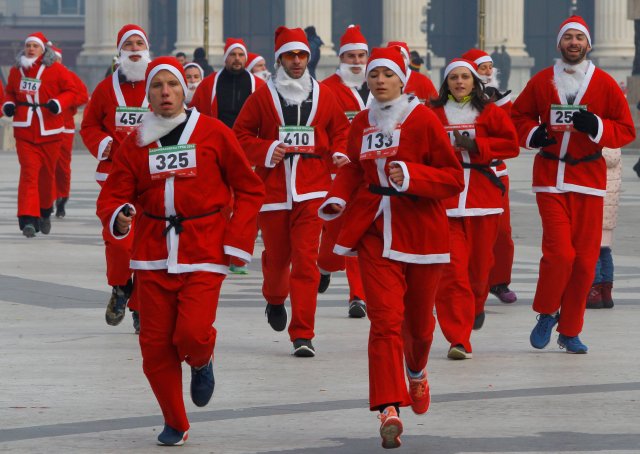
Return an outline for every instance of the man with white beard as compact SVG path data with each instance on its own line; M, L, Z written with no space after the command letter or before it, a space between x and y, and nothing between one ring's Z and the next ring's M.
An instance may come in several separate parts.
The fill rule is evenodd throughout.
M253 53L249 52L247 57L246 66L246 70L251 72L254 76L258 77L263 80L266 81L271 77L271 73L267 69L265 58L260 55Z
M85 111L80 133L86 147L99 160L96 172L96 181L102 187L110 172L112 163L122 141L141 123L143 114L149 110L145 90L145 72L150 61L148 40L145 31L139 25L129 24L122 27L117 36L117 45L119 66L116 71L98 84ZM139 333L139 320L134 301L129 301L133 289L132 274L129 268L132 243L132 235L116 241L108 231L102 231L105 244L107 279L112 288L112 294L107 306L105 317L107 324L115 326L122 322L128 301L132 314L135 331Z
M370 103L370 91L365 79L365 71L368 58L368 44L361 32L359 25L350 25L341 37L339 53L340 63L337 72L321 82L331 89L339 106L350 121ZM318 260L318 265L321 275L318 291L323 294L329 286L331 273L346 269L347 278L349 283L349 302L348 315L352 318L362 318L366 316L366 303L361 299L365 296L361 280L357 257L346 257L335 254L333 250L342 223L342 219L324 222Z
M190 103L198 86L199 86L202 81L204 77L204 71L202 67L196 63L191 62L184 65L184 67L188 89L186 98L185 99L185 103L188 104Z
M319 273L317 265L319 241L322 221L317 215L317 211L331 184L328 164L346 159L346 138L349 126L348 120L334 100L334 93L311 77L307 68L310 52L308 40L303 30L280 27L275 31L275 49L276 73L267 83L248 98L234 125L234 130L249 160L266 186L266 200L257 219L265 247L262 257L262 267L264 279L262 290L267 303L265 312L270 326L276 331L283 331L287 324L287 313L283 303L290 294L292 316L288 335L293 343L293 354L298 357L313 357L316 353L311 341L313 337Z

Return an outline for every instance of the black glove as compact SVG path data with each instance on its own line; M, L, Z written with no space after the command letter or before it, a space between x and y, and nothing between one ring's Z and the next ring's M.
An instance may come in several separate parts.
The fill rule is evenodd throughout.
M502 99L507 96L513 91L509 90L508 90L504 93L500 93L497 89L496 91L496 101Z
M4 105L2 109L5 116L9 117L13 117L15 113L15 104L9 103L8 103Z
M465 149L472 153L476 153L478 151L476 141L468 136L460 134L456 129L453 132L455 139L455 145Z
M548 133L546 129L546 123L542 123L533 133L529 144L531 148L539 148L548 146L558 143L554 137L549 137Z
M573 125L576 130L585 133L595 137L598 133L599 126L597 118L595 114L584 109L580 109L579 112L573 113Z
M49 100L45 105L46 108L53 114L57 114L61 111L60 110L58 103L53 100Z

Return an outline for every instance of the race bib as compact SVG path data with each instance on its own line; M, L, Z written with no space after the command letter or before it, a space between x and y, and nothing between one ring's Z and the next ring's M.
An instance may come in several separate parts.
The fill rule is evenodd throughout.
M455 125L449 125L445 126L445 130L449 136L451 145L458 151L462 151L464 149L456 146L454 131L458 131L461 135L474 139L476 138L475 125L473 124L457 124Z
M355 116L360 112L358 111L345 111L345 114L350 123L351 122Z
M396 155L398 150L401 130L397 127L390 136L385 136L380 130L375 127L369 127L363 130L362 142L360 154L360 160L364 160L390 157Z
M35 95L38 91L41 85L41 80L23 77L21 78L19 91L24 94L29 95Z
M149 169L152 180L165 179L173 176L180 177L194 177L197 175L196 156L196 146L193 144L187 144L149 149Z
M308 153L313 154L315 151L315 138L314 127L304 126L279 126L279 141L283 143L287 148L287 152L300 153Z
M550 130L555 132L576 131L573 127L573 115L581 109L587 109L587 105L564 105L552 104L550 112Z
M140 125L142 121L143 114L149 111L149 108L137 107L117 107L115 113L115 123L116 131L121 132L130 132Z

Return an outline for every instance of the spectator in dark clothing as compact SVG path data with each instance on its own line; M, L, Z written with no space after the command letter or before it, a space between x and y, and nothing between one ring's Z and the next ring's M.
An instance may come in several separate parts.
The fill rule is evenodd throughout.
M410 53L410 60L409 67L412 71L419 72L421 67L424 63L424 59L420 56L418 52L414 50L413 49Z
M185 53L183 52L179 52L175 54L176 59L180 62L183 67L187 62L187 58Z
M320 59L320 48L324 44L321 38L317 35L316 30L314 26L309 26L304 29L306 35L309 42L311 53L307 67L312 77L316 79L316 75L315 71L317 66Z
M207 60L204 48L200 47L195 49L193 56L193 62L198 64L203 69L205 77L212 73L213 69Z
M511 67L511 59L509 55L506 50L506 46L502 44L501 49L501 57L502 63L501 72L502 70L500 81L500 90L504 92L507 90L510 75Z

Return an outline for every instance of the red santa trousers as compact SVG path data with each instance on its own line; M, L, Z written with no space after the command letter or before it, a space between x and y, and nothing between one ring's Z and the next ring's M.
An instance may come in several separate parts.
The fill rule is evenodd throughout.
M445 337L452 346L462 345L467 352L472 352L470 337L475 316L483 311L489 289L489 274L493 264L493 246L498 232L499 214L493 215L449 218L451 262L445 266L436 297L436 308L438 321Z
M182 361L186 361L188 365L198 367L207 364L213 354L217 332L213 326L215 319L221 285L225 276L220 274L207 272L198 272L178 274L168 274L165 269L154 271L137 271L135 292L140 305L140 322L141 330L139 340L143 361L143 370L160 405L166 424L180 431L188 431L189 425L184 404L182 386Z
M74 137L76 135L69 133L61 133L62 140L60 144L60 152L56 166L55 175L57 198L65 197L69 197L71 177L71 168L72 152Z
M490 287L500 284L511 284L511 279L514 255L514 243L512 239L512 232L510 219L509 182L508 176L504 176L500 178L506 189L502 199L502 206L504 211L500 217L497 238L493 249L494 263L489 276L489 283Z
M60 141L55 141L37 144L17 139L16 144L18 158L20 165L20 173L18 191L18 216L28 216L41 217L40 209L48 209L53 206L55 199L55 180L54 176L56 161L59 153Z
M322 270L332 273L346 269L346 273L350 291L349 300L356 298L354 297L364 298L364 291L361 280L360 271L357 258L353 257L347 257L338 255L333 252L342 223L341 218L337 218L336 220L323 222L322 234L320 242L318 262L318 267Z
M603 197L571 192L561 194L547 193L537 193L536 198L542 222L543 231L542 246L542 258L540 262L539 276L532 309L538 313L551 314L559 310L561 314L557 331L567 336L576 336L582 331L587 296L590 290L595 273L595 267L599 256L603 215Z
M291 210L283 210L260 212L258 216L258 222L265 248L262 254L263 285L262 290L264 297L269 304L279 305L284 304L286 297L290 295L292 314L288 330L291 340L300 339L312 339L314 335L315 314L317 302L317 291L320 277L317 265L320 232L322 227L322 221L317 214L322 199L313 199L302 202L294 202Z
M411 405L411 399L408 393L404 363L411 370L417 372L425 369L433 338L435 323L433 312L438 284L444 265L440 264L421 265L404 263L382 257L383 247L382 216L376 222L361 239L358 248L358 258L367 300L367 314L371 324L368 343L369 371L369 396L370 408L373 412L383 405L397 403L401 406Z

